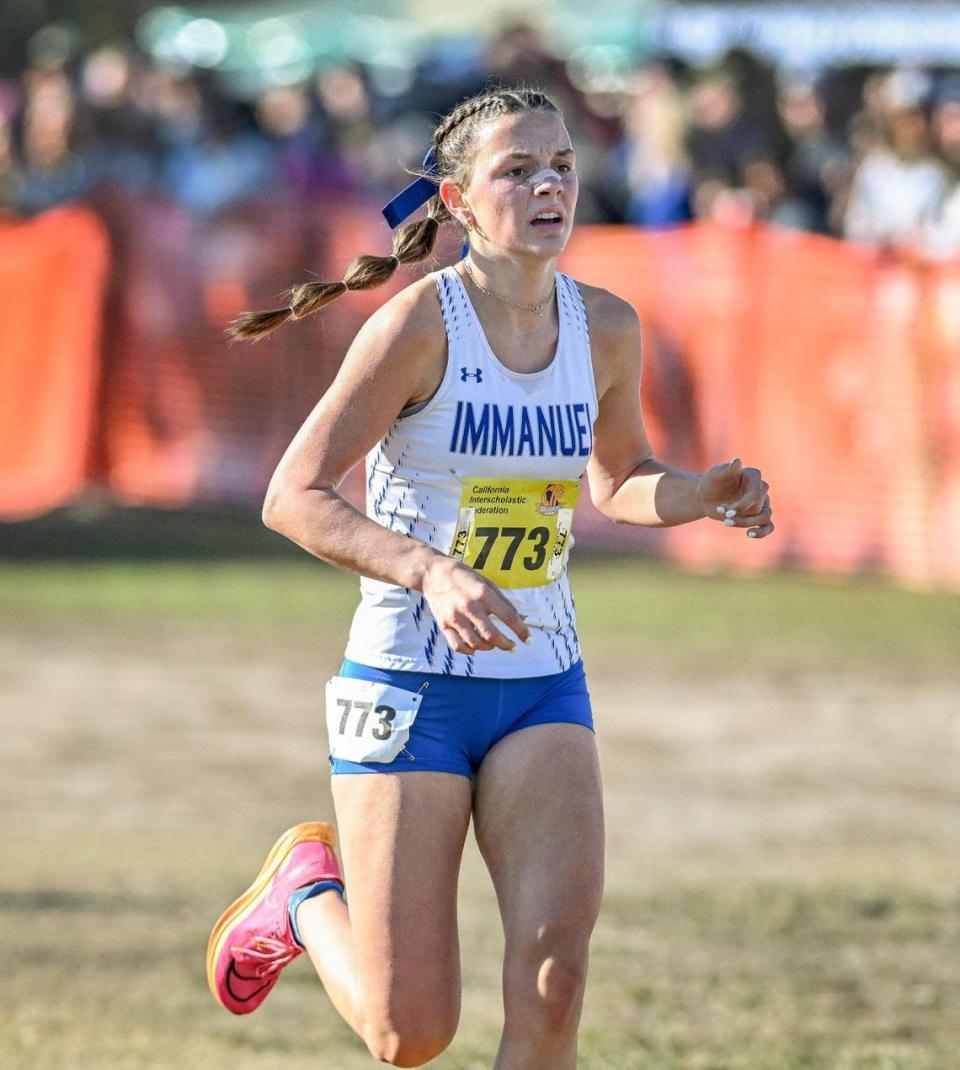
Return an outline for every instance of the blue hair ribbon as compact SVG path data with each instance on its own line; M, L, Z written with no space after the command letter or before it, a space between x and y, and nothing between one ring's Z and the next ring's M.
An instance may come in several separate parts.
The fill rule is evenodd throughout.
M431 147L425 156L422 165L427 173L418 178L394 197L382 208L382 213L391 229L396 228L400 223L437 194L438 183L430 176L438 175L439 171L435 148Z

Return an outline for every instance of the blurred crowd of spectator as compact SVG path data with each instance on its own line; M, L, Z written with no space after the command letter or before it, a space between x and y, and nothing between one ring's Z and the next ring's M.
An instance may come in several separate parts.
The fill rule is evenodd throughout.
M387 197L404 183L402 168L419 162L436 117L490 80L538 85L550 91L563 109L581 161L581 222L621 222L656 228L703 217L743 225L755 220L938 256L960 255L960 71L850 68L801 73L774 69L750 53L734 50L707 69L690 68L674 57L656 57L620 79L598 82L553 54L531 28L513 25L490 39L476 61L451 74L452 64L427 62L398 90L355 62L326 67L306 82L264 87L253 100L234 99L211 72L160 64L129 43L87 50L62 46L63 36L40 39L19 79L0 80L0 211L28 216L65 201L94 198L112 190L171 198L193 214L213 215L268 192L303 199L351 194Z

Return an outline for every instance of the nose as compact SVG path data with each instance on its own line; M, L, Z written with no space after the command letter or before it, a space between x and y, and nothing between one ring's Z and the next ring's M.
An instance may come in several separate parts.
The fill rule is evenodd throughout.
M534 193L540 195L550 195L562 191L562 178L554 168L543 168L531 176L530 180Z

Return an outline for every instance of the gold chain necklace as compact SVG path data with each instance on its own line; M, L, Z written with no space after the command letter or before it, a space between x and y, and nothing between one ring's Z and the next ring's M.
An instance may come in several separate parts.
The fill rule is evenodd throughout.
M548 306L552 303L556 290L556 277L550 295L544 301L534 305L517 302L490 290L480 284L470 267L469 262L465 259L463 263L464 269L473 284L483 293L520 309L532 312L541 317Z

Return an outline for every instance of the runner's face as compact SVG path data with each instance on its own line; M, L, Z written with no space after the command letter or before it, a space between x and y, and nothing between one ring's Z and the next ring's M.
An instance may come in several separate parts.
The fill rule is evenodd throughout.
M555 257L563 250L571 233L578 192L575 158L569 135L559 114L546 111L535 111L492 121L480 132L468 186L463 192L463 200L476 222L470 241L480 252L484 248L540 257Z

